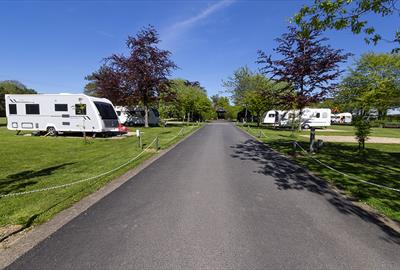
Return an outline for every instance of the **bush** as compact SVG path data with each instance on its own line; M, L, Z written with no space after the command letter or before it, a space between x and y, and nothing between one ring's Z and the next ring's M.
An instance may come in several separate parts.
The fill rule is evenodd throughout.
M353 123L356 129L356 130L355 134L358 141L359 147L359 151L364 150L365 148L365 142L368 138L371 132L371 124L368 118L369 117L362 116L358 116L353 118Z

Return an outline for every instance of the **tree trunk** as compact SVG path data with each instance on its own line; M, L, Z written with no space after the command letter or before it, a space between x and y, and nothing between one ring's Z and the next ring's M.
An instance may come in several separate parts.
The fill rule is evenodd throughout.
M145 115L144 117L145 127L149 127L148 118L148 114L149 110L147 104L145 104L144 107Z
M299 121L299 127L298 128L300 132L302 129L302 123L301 119L302 117L303 109L300 109L299 112L299 117L298 115Z
M315 135L315 128L313 127L311 128L310 129L310 137L309 152L312 153L314 152Z

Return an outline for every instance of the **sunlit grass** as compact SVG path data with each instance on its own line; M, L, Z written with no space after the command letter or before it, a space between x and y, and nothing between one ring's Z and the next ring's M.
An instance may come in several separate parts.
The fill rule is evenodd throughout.
M141 152L137 137L132 137L121 139L88 139L87 143L80 137L29 137L18 135L6 129L4 119L0 119L0 194L21 192L59 185L94 176L110 170L124 163ZM0 198L0 225L15 224L40 223L49 219L59 211L68 207L85 196L98 189L105 184L138 164L152 155L154 151L145 153L138 159L127 166L101 178L64 188L15 197L8 197ZM165 128L161 127L139 128L143 133L143 146L150 144L158 135L161 148L165 148L180 140L183 136L175 137L184 126L174 125ZM185 126L184 135L192 131L191 126Z
M323 147L314 157L340 171L349 175L357 177L363 180L395 188L400 189L400 144L366 144L367 150L361 154L358 153L358 145L355 143L335 143L325 142ZM341 189L351 196L373 207L390 218L400 221L400 193L361 183L355 180L350 179L316 162L305 154L298 150L296 156L293 160L297 163L305 167L317 175ZM308 138L298 135L309 134L309 131L298 132L298 131L277 130L253 127L250 129L240 127L255 136L263 135L260 139L274 149L279 151L289 156L293 157L293 149L290 143L293 139L298 141L306 150L308 146ZM382 136L395 136L400 130L387 129L374 129L375 134ZM350 131L353 127L345 126L336 127L332 127Z

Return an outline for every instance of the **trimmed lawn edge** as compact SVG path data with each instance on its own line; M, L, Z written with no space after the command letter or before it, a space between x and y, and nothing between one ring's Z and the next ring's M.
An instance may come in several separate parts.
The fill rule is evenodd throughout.
M259 138L250 133L243 129L235 125L235 127L245 134L249 136L267 147L275 153L288 160L294 165L304 170L312 177L318 180L325 182L331 191L332 191L339 196L343 198L348 202L358 208L362 210L367 212L376 219L377 222L382 223L392 229L398 233L400 233L400 223L386 216L378 211L378 210L363 202L360 202L345 193L345 190L340 189L328 181L316 175L311 171L307 168L296 162L294 158L276 150L269 146L268 143L264 142Z
M12 263L21 256L69 222L75 218L109 194L118 188L133 177L149 166L190 137L205 126L205 124L187 133L182 139L172 142L172 144L166 148L158 151L145 159L132 169L110 181L96 191L84 197L78 202L54 215L50 220L39 225L26 228L18 233L10 235L7 239L0 243L0 269L3 269Z

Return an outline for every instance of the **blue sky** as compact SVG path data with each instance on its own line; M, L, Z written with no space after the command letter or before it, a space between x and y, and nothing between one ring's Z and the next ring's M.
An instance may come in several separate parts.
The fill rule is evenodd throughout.
M312 1L288 0L258 1L254 0L192 1L22 1L0 1L0 80L15 79L42 93L82 92L86 82L83 78L99 67L103 58L115 53L125 53L125 41L128 35L133 35L144 26L151 24L158 29L162 42L160 46L171 51L173 59L180 68L174 72L174 76L199 81L207 90L209 95L223 92L221 81L231 75L233 71L243 65L247 65L255 71L258 67L256 61L258 48L271 53L276 44L274 39L284 32L289 23L289 18L304 4ZM347 31L334 31L326 33L333 47L342 48L356 56L368 51L387 52L392 49L392 44L381 42L378 46L366 45L361 36L355 36ZM372 16L370 19L384 36L391 37L400 20L398 16L384 19Z

